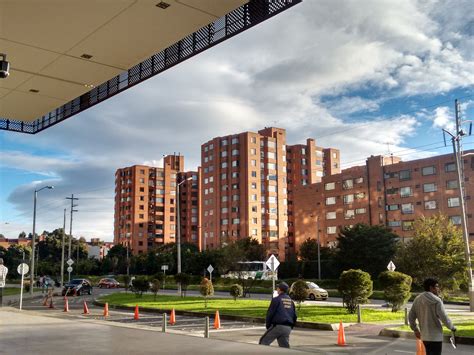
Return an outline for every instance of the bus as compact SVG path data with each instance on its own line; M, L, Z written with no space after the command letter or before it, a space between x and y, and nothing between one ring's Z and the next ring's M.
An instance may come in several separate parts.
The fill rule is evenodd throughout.
M268 280L272 280L272 271L268 267L265 262L261 261L242 261L236 263L235 267L234 267L221 277L225 278L234 279L239 279ZM276 271L275 273L275 279L279 278L278 277Z

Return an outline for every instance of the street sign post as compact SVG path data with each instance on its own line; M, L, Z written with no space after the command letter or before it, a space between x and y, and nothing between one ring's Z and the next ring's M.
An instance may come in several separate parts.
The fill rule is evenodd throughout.
M392 262L394 261L390 261L388 265L387 264L387 269L392 272L395 271L396 267L394 263Z
M67 269L68 273L70 273L74 270L73 269L70 265Z
M68 274L68 279L70 282L71 278L71 273L73 270L72 266L74 263L74 261L70 258L69 258L66 263L67 263L69 267L67 268Z
M21 283L20 298L20 302L19 309L22 310L22 301L23 295L24 279L24 275L25 275L29 272L29 268L28 264L24 263L22 263L17 267L17 271L21 276Z
M3 265L3 260L4 259L0 258L0 307L2 307L3 303L3 288L5 287L6 281L6 277L8 272L8 268Z
M161 267L161 271L162 270L164 274L163 285L163 290L165 290L166 274L166 269L167 271L169 267L167 266L169 265L162 265Z
M275 291L275 273L280 263L276 257L272 254L266 262L266 264L272 272L272 287L273 285L272 293L274 289Z
M207 269L208 273L209 272L210 276L210 280L212 283L212 273L214 270L213 266L210 264Z

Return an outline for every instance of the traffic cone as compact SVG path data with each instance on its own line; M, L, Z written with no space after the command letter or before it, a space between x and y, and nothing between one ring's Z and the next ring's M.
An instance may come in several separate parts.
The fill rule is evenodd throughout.
M108 303L106 302L104 306L104 311L103 315L104 317L108 317L109 315Z
M416 355L426 355L426 351L423 342L419 339L417 339L416 342Z
M90 314L86 301L84 299L83 306L83 314Z
M53 304L53 297L51 297L49 305L48 309L49 308L50 309L54 309L55 308Z
M337 345L340 346L346 346L345 337L344 329L342 321L341 320L338 331L338 336Z
M134 313L134 320L139 320L139 309L138 305L136 305Z
M64 309L63 312L69 312L68 300L67 297L64 297L64 301L65 301L64 305Z
M219 329L221 326L219 312L220 311L216 310L214 322L214 329Z
M175 312L174 307L171 312L169 323L172 325L174 325L176 322Z

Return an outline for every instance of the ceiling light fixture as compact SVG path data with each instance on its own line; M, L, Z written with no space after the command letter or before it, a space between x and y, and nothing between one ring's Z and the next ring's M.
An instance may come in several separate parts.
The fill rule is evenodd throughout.
M93 88L96 87L92 84L85 84L83 85L87 88Z
M155 5L158 7L162 9L167 9L170 5L170 4L162 1L157 4Z
M39 93L39 90L35 89L30 89L29 92L35 93Z
M88 59L90 59L94 56L85 53L81 55L81 58Z

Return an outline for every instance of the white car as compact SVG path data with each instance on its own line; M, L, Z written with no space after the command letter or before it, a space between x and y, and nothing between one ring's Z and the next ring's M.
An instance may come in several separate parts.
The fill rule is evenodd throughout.
M324 289L320 287L316 284L313 282L306 281L307 287L308 285L307 297L311 300L326 300L328 297L328 292ZM294 282L290 288L289 294L291 298L292 295L292 291Z

